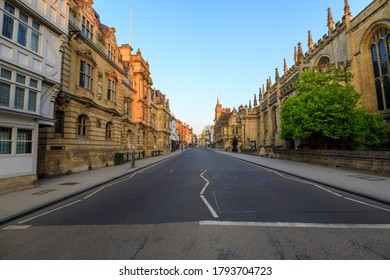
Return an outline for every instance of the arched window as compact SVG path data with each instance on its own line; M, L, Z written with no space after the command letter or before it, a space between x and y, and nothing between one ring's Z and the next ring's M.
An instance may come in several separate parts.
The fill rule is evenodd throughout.
M330 65L330 61L329 57L325 56L321 57L317 64L318 70L321 72L325 72L323 71L329 70Z
M390 30L386 28L381 28L373 35L371 45L371 51L374 74L376 93L378 110L381 111L390 109L390 89L389 66L389 62L390 56L389 52L390 44Z
M77 135L80 136L87 136L87 124L88 124L87 120L87 116L83 115L80 115L78 118L77 131Z
M111 139L112 135L112 132L113 126L112 122L107 122L105 132L105 138L107 139Z

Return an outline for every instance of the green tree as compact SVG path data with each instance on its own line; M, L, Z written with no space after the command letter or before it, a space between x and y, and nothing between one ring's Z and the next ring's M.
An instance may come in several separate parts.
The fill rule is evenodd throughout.
M371 115L365 110L358 107L360 96L356 91L351 83L352 78L352 74L347 71L334 69L326 73L318 72L313 69L301 73L299 79L294 85L296 92L295 96L287 99L283 105L281 116L281 124L282 128L281 135L282 139L288 140L309 139L312 137L323 137L325 144L327 140L337 141L342 138L346 138L350 140L354 148L360 148L364 146L368 146L379 145L388 128L381 115Z

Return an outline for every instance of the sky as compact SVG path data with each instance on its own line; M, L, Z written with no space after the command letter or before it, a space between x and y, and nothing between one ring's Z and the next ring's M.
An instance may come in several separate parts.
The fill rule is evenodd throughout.
M283 62L285 57L289 69L293 64L294 47L301 41L304 52L307 52L308 30L310 30L315 43L327 33L327 10L330 6L335 23L342 20L344 4L344 0L287 0L277 1L253 0L94 0L94 8L103 24L116 29L117 45L132 44L134 54L139 48L144 59L148 61L154 88L164 93L170 101L171 112L183 122L191 126L196 134L200 134L205 126L213 124L215 105L218 97L224 108L237 108L241 105L249 104L249 99L253 102L254 94L258 95L259 90L269 76L274 81L276 67L283 75ZM348 0L353 18L372 2L372 0Z

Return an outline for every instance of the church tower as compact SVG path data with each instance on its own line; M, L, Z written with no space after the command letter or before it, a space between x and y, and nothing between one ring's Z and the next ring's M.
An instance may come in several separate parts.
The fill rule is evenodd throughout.
M215 112L214 125L215 125L218 119L222 113L222 105L219 100L219 98L217 95L217 102L215 108Z

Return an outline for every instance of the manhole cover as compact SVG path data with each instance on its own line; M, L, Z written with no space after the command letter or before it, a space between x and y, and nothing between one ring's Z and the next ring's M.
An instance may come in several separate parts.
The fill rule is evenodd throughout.
M33 195L42 195L56 190L54 189L45 189L47 190L43 190L32 194Z
M60 184L61 185L75 185L80 183L77 182L68 182Z

